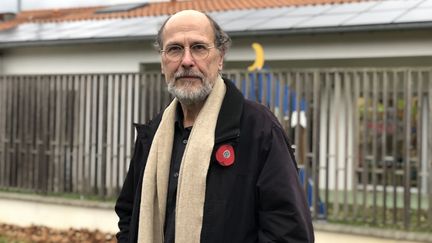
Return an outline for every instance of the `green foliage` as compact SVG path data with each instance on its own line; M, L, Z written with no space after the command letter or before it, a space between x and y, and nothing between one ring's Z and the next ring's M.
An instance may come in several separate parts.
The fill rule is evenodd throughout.
M0 235L0 243L29 243L29 242L18 240L14 240Z

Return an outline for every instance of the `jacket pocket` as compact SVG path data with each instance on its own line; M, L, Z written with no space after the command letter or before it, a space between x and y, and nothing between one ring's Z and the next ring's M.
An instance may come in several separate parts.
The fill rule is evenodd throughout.
M203 222L201 234L201 243L223 243L224 228L225 216L224 218L225 213L226 201L218 200L214 200L205 203L204 212Z

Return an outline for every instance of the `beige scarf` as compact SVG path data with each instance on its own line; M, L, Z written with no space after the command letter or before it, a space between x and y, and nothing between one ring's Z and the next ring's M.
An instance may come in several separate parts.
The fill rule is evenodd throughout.
M175 243L199 243L202 225L207 172L214 144L214 133L219 112L226 90L223 80L219 77L215 83L213 89L197 117L195 121L182 159L178 181L176 211L175 238ZM163 243L163 233L169 172L174 134L174 125L176 109L178 102L175 98L164 112L158 129L153 140L148 157L143 179L139 221L138 238L138 243Z

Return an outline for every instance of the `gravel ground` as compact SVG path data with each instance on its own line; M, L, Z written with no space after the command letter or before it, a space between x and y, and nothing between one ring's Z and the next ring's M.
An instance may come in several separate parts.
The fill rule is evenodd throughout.
M12 225L0 224L0 236L7 238L10 242L41 243L103 243L116 243L115 235L111 234L104 233L97 230L92 231L84 229L77 229L61 230L49 228L41 226L20 227Z

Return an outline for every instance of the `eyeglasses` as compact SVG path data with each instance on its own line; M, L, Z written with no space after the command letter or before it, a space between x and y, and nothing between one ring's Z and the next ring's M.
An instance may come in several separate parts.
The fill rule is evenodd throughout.
M184 55L185 51L185 47L178 45L170 45L165 48L165 49L159 51L165 55L165 57L171 61L179 61ZM195 44L191 46L190 45L189 49L192 56L195 60L202 60L208 57L211 48L213 48L216 46L209 46L205 44Z

